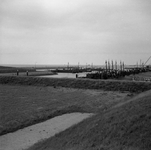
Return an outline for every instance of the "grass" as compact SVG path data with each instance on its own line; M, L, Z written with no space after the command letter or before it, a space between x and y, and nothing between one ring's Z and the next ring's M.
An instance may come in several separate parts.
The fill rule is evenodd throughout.
M135 76L144 77L151 77L151 71L148 72L142 73L140 73L135 75Z
M10 132L12 132L18 129L37 123L62 114L73 112L92 112L96 113L99 111L103 111L111 107L116 104L120 101L125 101L131 97L129 92L119 93L121 92L106 92L99 90L89 90L77 89L61 88L56 88L48 86L47 87L37 86L32 86L8 85L4 85L0 84L0 135Z
M134 77L136 79L134 80L145 81L147 79L151 79L151 71L146 72L133 75L127 76L124 77L125 80L133 80Z
M52 75L56 74L56 73L49 71L29 71L28 74L28 76L41 76L48 75ZM0 75L2 76L6 76L4 77L8 76L12 76L16 77L17 75L17 73L15 72L11 72L13 73L4 73ZM27 76L27 72L25 71L21 72L20 71L18 77Z
M76 112L86 112L95 113L96 115L83 121L83 122L68 129L47 140L41 142L28 149L31 150L60 150L64 149L69 150L142 150L150 150L151 148L151 95L151 83L147 82L141 82L102 80L74 79L55 79L30 77L0 76L0 135L10 132L12 132L21 128L34 124L65 113Z
M41 86L45 86L64 87L71 88L90 89L101 89L107 91L126 91L138 93L151 89L151 82L138 82L113 80L100 80L82 79L69 79L47 78L25 77L7 76L0 76L0 83L3 84L22 85L30 85Z
M25 67L24 68L14 67L0 66L0 72L1 74L10 73L16 73L17 70L19 70L19 72L26 72L28 70L29 72L33 71L32 72L37 70L35 68Z
M63 150L61 149L70 150L126 150L150 150L151 148L151 95L151 91L147 91L137 96L126 102L122 102L115 106L86 120L58 134L51 138L41 142L40 142L27 150Z

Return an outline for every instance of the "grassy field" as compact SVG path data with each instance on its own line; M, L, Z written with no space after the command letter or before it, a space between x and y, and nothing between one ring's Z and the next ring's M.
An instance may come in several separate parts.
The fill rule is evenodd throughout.
M149 72L137 74L135 76L136 80L137 78L140 79L145 79L143 80L149 79L151 82L151 71Z
M32 85L39 86L45 86L64 87L71 88L90 89L101 89L107 91L126 91L138 93L151 89L151 82L138 82L118 80L101 80L83 79L78 79L54 78L45 78L27 77L21 76L23 77L9 76L0 76L0 83L3 84L22 85L29 85L34 86Z
M99 90L87 90L79 89L59 88L34 86L4 85L0 85L0 134L3 134L14 131L20 128L43 121L58 115L71 112L95 112L95 113L103 111L122 101L125 101L131 97L131 93L127 92L122 93L118 92L106 92Z
M127 76L124 77L125 80L133 80L135 77L135 80L139 79L137 80L142 81L144 80L145 82L146 79L150 79L151 82L151 71L149 71L147 72L141 73L133 75Z
M0 135L17 130L24 127L37 123L62 114L73 112L88 112L96 114L92 117L83 121L83 122L68 129L47 140L41 142L33 146L28 150L63 150L61 149L70 150L146 150L151 150L151 82L141 82L102 80L74 79L50 79L46 78L26 77L4 76L0 76Z
M22 68L24 67L20 68L21 67L10 67L4 66L0 66L0 72L1 74L10 73L16 73L17 70L19 70L19 72L26 72L28 70L30 72L36 71L36 69L35 68L27 67Z
M41 142L40 142L27 150L63 150L61 149L68 150L151 150L151 90L146 92L142 93L125 102L124 101L103 112L99 113L91 118L84 121L79 124L74 126L67 130L58 134L51 138Z
M28 72L28 76L37 76L48 75L52 75L56 74L56 73L49 71L36 71L36 68L28 67L21 67L23 68L16 67L12 67L0 66L0 75L3 76L17 76L17 69L19 73L18 72L18 76L27 76L27 70Z
M50 71L29 71L28 74L28 76L41 76L48 75L52 75L57 74ZM4 73L0 74L0 76L13 76L17 77L17 73L15 72L11 73ZM23 72L19 72L19 73L18 77L27 76L27 72L25 71Z

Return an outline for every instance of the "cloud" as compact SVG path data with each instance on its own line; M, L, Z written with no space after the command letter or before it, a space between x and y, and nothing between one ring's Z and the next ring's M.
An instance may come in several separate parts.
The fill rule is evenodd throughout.
M0 27L1 39L0 51L3 61L5 61L4 54L14 54L9 56L11 58L19 55L23 57L24 61L26 62L28 54L40 60L40 54L48 59L48 54L53 55L54 63L56 63L57 57L60 53L60 61L62 62L70 59L74 62L78 61L76 57L81 58L79 61L83 61L89 60L93 61L91 55L93 55L94 61L100 63L96 58L100 55L103 63L106 58L121 59L121 55L125 59L124 55L128 55L130 56L137 54L138 59L143 56L139 54L144 52L144 58L148 55L151 44L150 45L151 33L150 2L147 0L143 1L139 0L88 0L28 0L24 1L16 0L0 0L0 19L1 23ZM19 58L16 62L20 62ZM33 62L31 58L29 62ZM46 58L42 60L45 62Z

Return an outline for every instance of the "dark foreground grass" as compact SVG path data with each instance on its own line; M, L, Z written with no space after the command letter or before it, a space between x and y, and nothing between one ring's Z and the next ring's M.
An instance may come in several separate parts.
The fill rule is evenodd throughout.
M94 112L96 115L76 125L52 138L37 144L29 150L57 150L61 149L70 150L86 150L84 149L93 150L151 150L151 98L151 91L146 90L151 89L151 83L141 82L110 81L100 80L64 79L51 79L45 78L0 76L0 133L1 135L48 119L61 114L72 112ZM145 91L146 92L139 94L136 98L131 99L135 94Z
M3 84L22 85L30 85L43 86L66 87L71 88L90 89L101 89L107 91L126 91L138 93L151 89L151 82L139 82L115 80L100 80L82 79L65 79L51 78L25 77L6 76L0 76L0 83Z
M86 150L151 150L151 91L147 91L133 98L129 101L121 103L104 112L99 113L95 116L84 121L58 134L51 138L41 142L28 149L31 150Z
M127 92L122 93L118 92L106 92L99 90L88 90L78 89L60 88L56 88L48 86L44 86L12 85L0 84L0 135L17 130L24 127L35 124L54 117L62 114L74 112L92 112L97 113L105 110L109 108L122 101L125 101L131 97L131 93Z

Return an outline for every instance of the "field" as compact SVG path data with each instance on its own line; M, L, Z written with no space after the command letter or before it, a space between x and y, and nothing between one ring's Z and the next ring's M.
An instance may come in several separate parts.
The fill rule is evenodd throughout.
M76 89L64 88L58 87L60 88L48 87L33 86L3 85L0 84L0 111L1 109L0 118L1 122L0 123L0 135L9 132L14 131L20 128L46 120L55 116L70 112L94 112L96 113L103 110L108 109L120 101L126 101L132 95L128 92L123 93L117 92L106 92L98 90L90 90Z
M1 74L10 73L16 73L17 70L19 70L19 72L26 72L28 70L30 73L31 71L34 72L37 70L35 68L29 67L19 68L21 67L10 67L4 66L0 66L0 72Z
M58 134L55 136L45 141L40 142L29 149L30 150L63 150L61 149L70 150L126 150L150 150L151 148L151 95L151 91L148 91L137 96L126 102L127 103L123 102L117 105L106 111L99 113L95 116L86 120L75 126L74 126L67 130Z
M38 76L47 75L51 75L56 74L56 73L49 71L47 71L47 68L42 68L46 70L44 71L36 71L36 68L32 67L21 67L23 68L17 67L12 67L0 66L0 75L5 76L17 76L17 69L18 71L18 76L27 76L27 70L28 72L28 76ZM40 67L39 69L41 69Z
M36 71L32 71L28 72L28 75L27 74L27 72L26 71L22 72L19 72L19 75L18 76L38 76L48 75L52 75L57 74L49 71L38 71L40 72ZM17 73L15 72L11 73L4 73L0 74L2 76L17 76L17 75Z
M151 71L149 72L141 73L133 75L127 76L123 79L128 80L142 81L150 81L151 83Z
M0 76L0 83L3 84L22 85L40 86L44 86L63 87L70 88L89 89L99 89L107 91L126 91L138 93L151 89L151 82L135 82L129 81L123 80L125 81L119 80L101 80L83 79L75 79L57 78L44 78L28 77L20 76L22 77L10 76Z
M94 113L94 116L66 130L47 140L40 142L29 149L30 150L57 150L61 149L72 150L86 150L84 149L93 150L146 150L151 150L151 83L149 82L114 81L79 79L53 79L30 77L0 76L0 134L2 135L6 133L15 131L16 130L54 117L63 114L71 112L87 112Z

